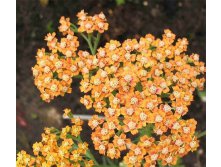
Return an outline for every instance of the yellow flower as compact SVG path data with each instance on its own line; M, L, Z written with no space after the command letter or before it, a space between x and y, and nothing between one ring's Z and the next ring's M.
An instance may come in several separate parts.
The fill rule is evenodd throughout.
M80 132L82 131L82 127L77 125L73 125L71 128L71 134L76 137L79 136Z
M66 108L65 110L64 108L64 112L63 116L65 117L69 117L70 112L71 114L71 109Z
M42 144L40 141L39 143L37 142L33 144L33 149L34 155L38 155L41 150L43 145Z

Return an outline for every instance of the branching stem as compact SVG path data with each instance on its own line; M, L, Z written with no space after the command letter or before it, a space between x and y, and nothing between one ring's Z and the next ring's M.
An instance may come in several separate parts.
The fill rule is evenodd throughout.
M100 39L100 35L101 37L100 33L97 33L97 35L95 38L92 33L88 34L88 36L87 36L83 33L79 32L77 26L72 23L71 24L71 28L73 32L74 30L74 32L79 34L84 38L88 45L91 53L93 55L95 55Z

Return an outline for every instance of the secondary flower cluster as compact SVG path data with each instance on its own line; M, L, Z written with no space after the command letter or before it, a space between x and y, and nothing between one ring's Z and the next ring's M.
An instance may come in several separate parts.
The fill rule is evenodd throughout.
M86 142L82 142L79 135L82 129L82 123L83 123L80 119L76 118L72 118L73 127L67 126L60 131L54 128L45 128L45 133L42 134L42 142L37 142L33 144L33 150L34 156L29 155L24 151L19 152L17 155L16 167L21 167L29 166L33 167L35 166L38 167L49 167L53 166L62 167L81 167L79 166L92 167L94 164L94 162L85 157L88 150L88 145Z
M148 136L146 135L142 136L136 144L132 143L131 142L129 146L127 143L127 149L131 150L126 154L127 155L124 157L124 161L127 166L136 166L140 167L143 162L143 166L149 167L153 167L156 166L157 161L161 161L162 165L176 165L178 158L182 157L188 153L190 151L195 151L199 145L199 143L197 139L194 135L196 126L196 122L194 119L187 120L186 121L182 120L175 122L170 129L172 134L168 135L161 135L159 140L157 140L153 137Z
M97 32L102 33L108 29L108 25L105 15L101 12L100 14L96 14L93 16L87 16L87 13L83 12L85 11L84 10L80 11L77 15L78 19L78 24L79 26L78 31L81 32L93 33L95 31L99 31Z
M65 37L61 38L60 41L56 38L56 33L49 33L45 38L48 48L50 52L48 52L43 48L38 50L36 58L38 63L32 68L33 74L35 78L35 84L40 91L41 92L41 96L44 101L48 102L58 96L64 96L65 93L71 93L71 89L72 77L79 75L80 71L83 74L89 74L89 71L94 69L97 63L97 59L88 52L79 50L77 53L79 45L78 37L74 35L74 31L71 27L70 19L62 16L60 22L59 31L62 32ZM93 16L88 16L83 10L78 14L80 27L78 29L79 32L90 31L85 29L81 27L88 27L89 21L91 25L90 32L97 31L101 33L107 30L108 24L103 13L98 14Z

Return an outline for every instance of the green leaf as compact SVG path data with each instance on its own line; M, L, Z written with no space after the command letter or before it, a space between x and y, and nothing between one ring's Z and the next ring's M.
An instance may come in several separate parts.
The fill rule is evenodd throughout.
M168 93L162 93L161 96L163 98L168 98L170 94Z
M46 7L48 5L49 1L50 0L39 0L40 4L42 7Z
M125 163L124 162L120 162L119 165L119 167L127 167Z
M124 0L115 0L115 1L118 6L121 5L125 4L127 2Z
M152 45L151 44L149 49L153 51L156 50L157 47Z
M51 33L55 31L55 29L53 27L53 22L51 21L49 21L46 26L46 30Z
M109 98L105 98L103 99L106 103L106 107L109 107L110 105L110 103Z
M83 79L83 76L79 74L79 75L74 76L74 78Z
M135 87L137 91L142 92L143 88L142 84L140 83L142 82L138 82Z
M202 137L206 136L206 131L201 131L203 132L196 132L195 135L196 135L198 139Z
M147 78L147 81L153 81L155 79L151 78Z
M67 133L66 138L71 139L75 138L70 134L68 134Z
M186 166L182 164L182 160L183 159L179 158L178 157L177 164L172 166L173 167L184 167Z
M112 94L115 96L118 92L115 90L111 92L113 93Z
M206 102L206 91L200 91L197 89L198 96L200 97L201 101Z
M58 79L59 81L58 74L56 71L53 73L53 79Z
M161 161L157 161L157 163L159 167L163 167L163 166Z
M116 163L115 165L114 163L110 158L106 157L105 157L108 163L111 167L117 167Z
M39 116L35 113L31 113L31 118L33 119L37 119L38 117Z
M56 133L56 134L61 132L61 131L55 128L51 128L50 132L52 133Z
M154 126L153 124L147 124L146 126L139 130L139 137L141 137L145 135L150 136L152 135Z
M105 165L107 165L106 159L103 155L102 157L102 161L103 165L107 166Z
M99 68L96 68L94 69L89 72L89 76L90 78L96 74Z

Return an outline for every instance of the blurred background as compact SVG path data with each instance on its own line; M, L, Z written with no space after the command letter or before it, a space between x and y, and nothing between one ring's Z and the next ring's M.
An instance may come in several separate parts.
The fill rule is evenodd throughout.
M17 104L16 102L17 109L16 118L17 122L16 131L16 151L23 149L31 154L32 145L35 141L39 141L44 127L53 127L60 128L69 122L62 119L63 109L67 107L72 109L75 113L90 114L94 111L86 111L85 107L81 105L79 101L81 94L79 90L79 80L75 79L73 85L73 94L57 98L50 103L46 103L41 100L39 91L34 85L31 68L36 62L35 57L37 49L46 46L44 36L49 32L58 32L57 28L59 24L59 18L62 16L70 17L72 21L76 20L75 16L82 8L91 15L103 11L108 19L109 25L109 30L104 34L100 44L102 45L111 39L116 39L122 41L127 38L139 37L149 33L161 38L164 28L169 28L179 37L187 37L190 43L188 49L188 53L198 53L200 56L200 60L205 62L206 58L206 25L206 4L205 0L17 0L16 31L17 31L16 40L17 46L16 50L17 54L17 73L16 82L17 90L16 94ZM205 92L201 93L195 92L195 100L190 107L190 111L185 118L194 117L198 122L197 129L204 132L206 125ZM206 138L202 137L200 143L200 147L197 152L191 153L183 159L183 164L188 167L202 167L206 166L205 161L205 146ZM85 132L90 130L85 124ZM85 135L86 140L89 138Z

